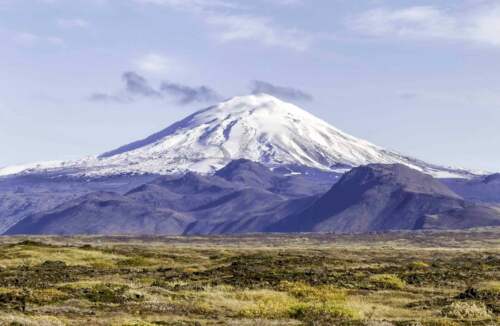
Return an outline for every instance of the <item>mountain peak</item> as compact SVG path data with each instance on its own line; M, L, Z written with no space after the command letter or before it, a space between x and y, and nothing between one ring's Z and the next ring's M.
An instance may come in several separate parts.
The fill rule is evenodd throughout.
M455 198L461 198L430 175L421 173L402 164L370 164L368 165L359 167L353 169L342 177L338 183L338 187L347 184L355 183L357 187L373 187L377 185L391 185L407 192L434 195L438 195Z
M257 93L248 95L236 96L220 103L213 107L221 111L227 110L231 114L242 113L254 114L262 111L284 115L296 115L300 116L305 115L310 117L314 117L312 114L294 104L285 101L267 93Z
M259 188L262 187L267 189L273 186L273 180L275 176L272 171L268 169L262 164L245 159L239 159L232 161L214 174L231 182L237 182L252 186Z
M468 173L435 166L385 150L366 141L350 136L295 105L281 100L268 94L262 93L235 97L195 113L144 139L126 145L98 156L71 162L64 162L53 168L61 169L89 176L96 176L130 173L172 174L193 171L201 173L213 173L233 160L246 159L263 164L268 167L285 166L298 166L327 171L344 172L349 168L372 163L381 163L385 164L400 163L430 174L450 177Z
M148 169L152 168L153 161L162 161L161 172L169 172L167 168L172 168L202 172L212 172L224 166L232 160L243 158L271 166L282 165L301 165L324 170L329 170L340 163L349 166L353 166L373 162L387 163L397 161L396 157L391 158L376 146L343 133L322 120L298 107L267 94L257 94L236 97L195 113L185 119L174 124L160 132L145 139L104 154L99 158L104 162L117 163L125 161L137 163ZM153 168L158 173L158 165Z
M236 96L229 99L220 103L219 105L227 104L231 106L232 105L238 104L257 105L271 102L278 103L287 103L272 95L265 93L254 93L256 94L251 94Z
M296 123L307 123L313 121L322 124L326 124L325 122L317 118L305 110L291 103L287 102L265 93L254 94L234 97L209 108L198 112L208 116L216 118L220 120L231 119L246 119L244 120L255 119L262 123L266 122L278 125L288 124L292 121ZM200 116L201 114L194 113ZM330 128L336 129L331 126Z
M411 230L423 228L432 215L440 221L434 222L434 226L453 228L454 221L450 221L449 217L455 214L461 219L467 219L467 223L474 223L474 218L481 218L477 210L470 214L464 209L467 205L464 200L438 181L432 177L400 164L390 164L386 165L372 164L355 168L345 175L326 193L306 209L298 214L292 215L271 227L269 231L284 230L288 232L343 232L352 233L401 229L407 229ZM498 213L487 212L486 219L492 218L498 224ZM474 215L472 219L467 218L467 214Z

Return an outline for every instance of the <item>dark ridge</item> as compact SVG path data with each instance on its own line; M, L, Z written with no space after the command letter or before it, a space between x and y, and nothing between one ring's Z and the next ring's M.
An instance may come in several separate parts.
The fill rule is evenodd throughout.
M428 175L399 164L391 165L374 164L355 168L347 173L329 191L310 206L300 213L288 217L271 226L267 231L280 232L319 232L358 233L399 229L412 230L419 228L463 228L467 225L497 225L500 221L500 214L493 209L486 207L472 206L440 182ZM456 222L462 218L469 222ZM449 216L456 216L455 220Z

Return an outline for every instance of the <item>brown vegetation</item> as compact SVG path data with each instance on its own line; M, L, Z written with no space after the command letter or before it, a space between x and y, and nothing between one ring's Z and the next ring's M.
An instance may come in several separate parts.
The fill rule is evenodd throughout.
M0 238L0 325L328 325L413 326L496 325L500 322L500 231L492 229L483 231L409 234L401 233L373 234L360 236L308 235L262 235L222 237L78 237Z

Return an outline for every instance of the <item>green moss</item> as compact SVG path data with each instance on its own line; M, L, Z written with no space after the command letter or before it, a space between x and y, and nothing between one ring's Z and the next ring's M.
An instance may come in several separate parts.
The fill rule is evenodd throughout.
M410 263L409 266L408 266L410 270L425 270L429 268L430 266L430 265L422 261L417 261Z
M247 318L259 318L278 319L290 317L291 308L299 302L296 299L292 298L285 293L265 290L258 290L256 291L244 291L237 294L236 299L240 300L244 306L238 313L241 316Z
M64 301L70 298L68 294L64 292L54 288L48 288L50 289L45 289L33 290L31 294L29 299L30 303L39 304L37 305L48 304L52 304Z
M331 322L341 320L351 320L360 318L360 314L354 310L343 305L332 303L320 303L317 302L313 303L299 303L290 307L289 312L289 317L305 321L310 321Z
M155 261L153 259L144 257L143 257L138 256L134 257L118 261L117 265L123 267L146 267L155 265Z
M324 285L312 286L302 282L294 282L284 281L280 283L279 288L280 289L287 292L297 298L301 300L313 301L326 302L341 302L345 301L346 297L346 292L335 287L331 285Z
M377 274L379 275L374 275L370 276L369 281L372 285L379 289L388 289L401 290L405 288L405 282L401 280L398 276L391 274Z
M96 284L89 283L88 285L82 284L68 285L61 287L61 290L75 298L84 298L92 302L109 303L123 303L127 300L126 293L129 287L125 285L108 283L94 283Z
M258 235L231 237L136 237L69 237L33 238L20 245L18 239L0 238L0 325L16 322L35 326L39 315L45 321L61 320L61 325L255 325L321 325L364 326L369 325L424 326L499 325L500 308L498 276L500 272L499 234L483 233L411 234L345 235ZM456 247L443 249L438 246L450 244ZM90 242L93 246L81 246Z

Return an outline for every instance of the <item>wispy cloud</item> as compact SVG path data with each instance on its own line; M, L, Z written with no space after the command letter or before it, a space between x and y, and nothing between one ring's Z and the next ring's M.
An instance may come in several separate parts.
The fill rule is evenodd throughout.
M125 89L129 94L133 95L137 95L146 97L157 98L161 98L162 94L151 86L145 78L134 72L125 72L122 77L125 84Z
M271 18L252 14L248 14L248 7L236 1L224 0L134 0L137 2L145 4L151 4L167 6L179 10L184 10L197 15L208 25L213 28L213 32L217 40L223 43L239 41L253 41L268 46L275 46L284 47L298 51L304 51L308 49L312 43L314 36L297 28L292 28L280 25ZM297 5L302 1L296 0L263 0L265 2L283 5Z
M91 94L88 98L88 100L94 102L108 102L127 103L134 101L131 97L126 94L113 95L111 94L97 92L93 94Z
M402 91L404 92L399 92L398 95L399 98L405 100L413 100L419 97L419 93L410 91Z
M12 35L13 41L19 45L29 47L39 45L62 45L64 42L64 40L58 37L54 36L45 36L27 32L17 32Z
M240 8L241 6L233 1L225 0L133 0L138 3L160 5L167 6L178 9L194 11L198 12L216 9L221 8Z
M166 81L162 81L159 88L152 86L147 79L135 72L130 71L123 74L122 79L124 86L123 90L116 93L97 92L89 96L88 99L95 102L106 102L129 103L141 98L160 99L172 99L183 105L190 104L196 102L208 102L218 100L221 98L214 90L207 86L201 86L193 87L177 83Z
M149 53L135 61L135 64L139 70L146 72L153 73L160 73L164 74L170 72L173 68L173 66L178 66L178 63L174 63L172 59L160 54L156 53Z
M74 18L70 19L59 19L58 18L57 23L60 27L67 28L87 28L91 25L90 24L87 20L80 18Z
M410 39L438 39L454 41L465 41L500 46L500 6L497 2L481 6L474 10L462 11L454 11L442 9L434 6L416 6L397 9L379 8L362 13L349 22L351 28L362 34L373 37L394 37Z
M302 0L261 0L264 2L281 6L295 6L304 4L304 1Z
M222 42L243 41L255 41L268 46L277 46L284 47L299 51L304 51L309 48L313 40L312 35L298 29L282 27L274 23L272 19L264 17L256 16L221 14L214 14L206 16L205 21L216 29L216 36L218 40Z
M268 82L256 80L252 82L251 89L253 94L265 93L281 98L290 100L309 101L313 100L313 96L305 91L295 88L291 87L281 86L275 85Z
M167 96L172 96L178 99L181 104L188 104L194 102L207 102L221 99L220 97L215 91L210 88L206 86L192 87L176 83L167 82L163 82L160 87L161 93Z

